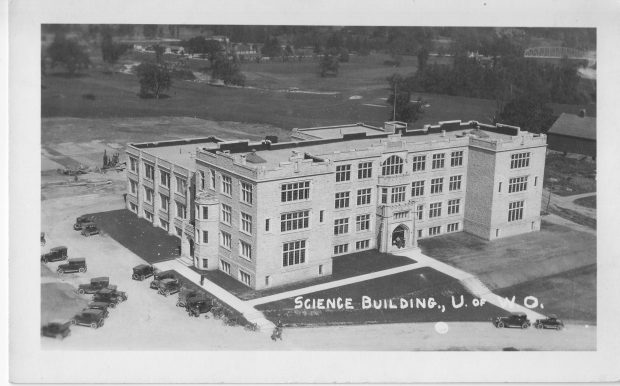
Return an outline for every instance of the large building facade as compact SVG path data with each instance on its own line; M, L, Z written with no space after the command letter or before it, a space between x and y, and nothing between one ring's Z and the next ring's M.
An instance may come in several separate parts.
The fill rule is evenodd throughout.
M292 137L298 141L281 143L238 141L225 141L215 138L133 144L128 147L128 209L181 239L182 252L199 269L220 270L253 288L260 289L331 274L332 257L370 249L389 253L402 248L417 248L417 240L447 233L465 231L488 240L539 230L542 189L547 137L500 124L493 126L469 122L451 121L426 126L421 130L409 130L401 122L388 122L383 129L362 124L294 130Z

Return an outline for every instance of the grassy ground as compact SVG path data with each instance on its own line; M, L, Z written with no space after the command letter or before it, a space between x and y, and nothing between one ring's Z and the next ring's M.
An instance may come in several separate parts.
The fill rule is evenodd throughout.
M549 212L569 220L575 223L589 227L593 229L597 229L597 219L582 214L574 210L556 206L549 206Z
M580 198L574 201L575 204L588 208L596 209L596 205L597 201L596 196L588 196L590 197L586 197Z
M305 299L351 298L353 309L343 310L295 309L294 299L290 298L257 306L272 321L282 320L285 325L305 326L314 325L429 322L444 321L486 321L495 316L507 314L502 310L489 304L475 308L472 303L473 297L454 279L430 268L426 267L415 270L323 291L305 295ZM432 297L441 306L432 308L376 309L372 307L363 310L362 296L368 296L376 301L393 299L394 304L400 304L400 299L428 299ZM461 295L467 305L456 309L453 305L453 296L457 305Z
M65 283L43 283L41 286L41 325L45 324L53 320L68 320L88 305L88 300L76 293L74 287Z
M114 239L150 264L171 259L178 257L178 249L180 245L180 241L177 237L168 235L168 233L159 227L155 227L145 219L139 218L129 210L123 209L119 210L87 214L93 217L95 222L106 235Z
M546 158L544 187L556 194L565 196L596 191L596 163L582 156L582 159L570 158L556 152L550 152Z

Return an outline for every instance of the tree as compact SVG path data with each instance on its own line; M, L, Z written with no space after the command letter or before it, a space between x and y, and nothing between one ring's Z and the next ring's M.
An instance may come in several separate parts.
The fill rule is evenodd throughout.
M163 58L163 55L165 51L165 48L162 46L158 44L157 44L153 46L153 48L155 53L156 61L157 63L161 63Z
M277 57L281 56L281 53L282 49L277 38L273 37L271 37L266 40L261 50L261 54L264 56L271 57Z
M420 99L411 102L411 95L415 82L413 77L408 77L404 78L399 74L394 74L387 79L390 85L391 93L387 101L392 107L390 119L409 123L418 120L423 111L424 102Z
M239 63L236 59L229 59L225 54L218 54L216 57L211 68L211 75L213 79L220 79L227 85L245 86L245 76L242 74Z
M190 39L184 43L187 47L190 54L200 54L203 58L207 57L212 67L213 63L217 55L223 51L223 47L219 41L211 39L208 40L201 36L197 36Z
M325 52L322 57L319 63L320 77L332 76L337 76L339 69L339 54L332 52Z
M143 98L154 97L158 100L162 91L169 89L172 83L170 71L165 65L157 63L143 62L137 68L137 74L140 85L140 96Z
M424 71L427 65L429 56L429 51L427 47L423 46L418 50L417 54L418 68L419 71Z
M113 42L111 34L109 31L104 31L101 44L102 57L103 61L111 65L115 64L118 60L127 50L129 48L128 45L122 44L118 44Z
M525 94L507 103L499 115L497 121L503 123L518 126L525 130L536 133L546 132L552 125L556 118L553 113L553 110L547 106L542 96L530 94Z
M47 53L51 61L51 67L53 68L57 65L62 65L72 75L78 70L87 68L90 64L90 60L86 50L74 41L65 39L64 35L56 35L54 42L48 48Z

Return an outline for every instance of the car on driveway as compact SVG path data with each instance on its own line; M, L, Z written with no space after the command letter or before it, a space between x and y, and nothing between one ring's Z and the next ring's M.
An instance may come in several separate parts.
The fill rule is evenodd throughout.
M74 223L73 228L75 230L82 230L84 225L85 224L90 223L92 222L92 218L89 216L80 216L76 218L76 222Z
M112 288L105 288L100 290L93 295L93 302L104 302L109 304L111 308L115 308L116 305L122 302L127 300L127 296L126 293Z
M96 292L109 286L109 277L95 277L97 278L92 278L88 284L79 284L77 291L80 294L92 294Z
M511 327L516 327L524 329L527 329L531 324L525 313L520 312L516 312L511 314L507 316L498 317L493 320L493 324L498 328Z
M187 301L186 308L189 316L198 317L202 314L208 313L213 307L212 301L210 299L203 297L195 297Z
M556 315L552 314L551 314L545 319L537 319L534 324L534 326L538 329L554 329L559 331L563 329L564 328L564 324L562 320L558 319Z
M83 273L87 271L87 267L86 263L85 258L71 258L73 259L68 259L67 263L59 265L57 269L57 273L59 274L79 272L79 273Z
M164 272L160 272L156 273L153 275L153 279L150 284L150 288L153 289L159 289L160 287L160 283L162 280L171 279L178 280L175 275L174 272L170 271L166 271Z
M41 327L41 332L42 336L56 338L64 339L65 337L69 336L71 332L70 329L71 321L53 321Z
M168 296L179 292L181 287L180 283L177 279L173 279L169 278L168 279L164 279L159 282L159 284L158 293L164 296Z
M81 235L88 237L92 235L96 235L101 233L99 229L96 225L95 223L86 223L88 224L84 224L84 226L81 232Z
M140 265L133 267L133 271L132 278L134 280L142 281L149 277L154 275L156 272L156 268L151 265L145 264L140 264Z
M68 257L67 250L68 250L66 246L59 246L57 247L51 248L49 252L46 253L41 255L41 262L45 263L57 261L66 260Z
M88 327L97 328L103 326L104 322L104 312L100 310L91 309L89 310L82 311L75 315L71 321L72 324L77 325L90 326Z
M88 306L83 310L92 309L99 310L103 311L104 318L106 318L109 316L109 312L108 307L109 307L109 303L103 302L92 302L88 304Z
M199 292L197 290L193 289L189 289L185 287L182 287L178 294L177 307L186 307L188 301L193 298L199 296Z

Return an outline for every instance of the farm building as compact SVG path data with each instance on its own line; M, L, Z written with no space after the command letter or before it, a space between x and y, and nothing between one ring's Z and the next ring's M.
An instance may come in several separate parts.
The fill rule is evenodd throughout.
M525 132L514 126L480 124L475 122L447 121L415 131L400 122L386 122L382 128L358 124L294 130L293 137L298 141L275 143L270 142L224 141L215 137L132 144L128 146L128 184L127 209L180 239L182 258L199 269L222 271L252 288L260 289L331 274L333 256L371 249L387 252L416 247L418 240L446 233L465 231L489 240L540 230L541 200L546 148L546 135Z
M550 149L566 153L576 153L591 156L594 160L596 157L596 118L586 116L585 110L582 110L579 115L564 113L557 119L547 133L548 139L548 145Z

